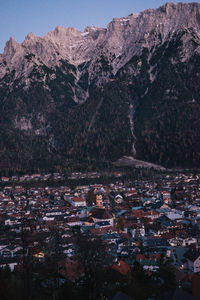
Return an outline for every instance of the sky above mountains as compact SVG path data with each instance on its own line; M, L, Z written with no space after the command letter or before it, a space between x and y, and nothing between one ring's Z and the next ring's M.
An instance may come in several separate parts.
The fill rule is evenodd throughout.
M65 27L74 27L82 32L86 26L93 26L106 27L109 22L115 17L121 17L126 16L133 12L139 12L149 8L156 8L166 3L166 1L158 0L149 0L147 1L135 0L58 0L0 0L0 53L2 53L6 42L12 35L17 42L21 43L29 32L33 32L37 35L42 36L51 30L52 30L58 25ZM183 2L196 2L200 3L200 0L196 1L182 1ZM175 4L181 1L178 1L173 1Z

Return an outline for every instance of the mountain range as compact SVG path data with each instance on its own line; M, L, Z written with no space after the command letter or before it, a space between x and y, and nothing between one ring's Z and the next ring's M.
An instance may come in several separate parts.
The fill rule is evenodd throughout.
M30 32L21 45L12 38L6 43L4 51L0 56L0 168L23 169L61 165L71 160L115 161L124 156L128 156L169 167L200 167L200 3L167 3L157 9L149 9L137 14L133 13L126 17L113 19L105 28L87 27L81 32L72 27L66 28L58 26L43 37L39 37Z

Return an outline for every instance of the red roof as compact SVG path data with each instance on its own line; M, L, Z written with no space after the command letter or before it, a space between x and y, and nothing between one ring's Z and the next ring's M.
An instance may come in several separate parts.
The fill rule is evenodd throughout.
M85 199L80 197L74 197L71 199L75 202L85 202Z
M153 210L149 211L137 210L135 211L133 211L132 214L133 215L137 218L149 217L150 218L153 216L157 216L161 215L157 212Z
M47 198L40 198L39 201L42 202L49 202L49 199Z
M94 228L90 229L90 232L95 235L102 235L109 232L109 231L113 232L117 232L117 229L114 227L110 226L108 227L98 228Z
M125 262L121 260L119 261L113 265L112 264L112 269L113 269L118 272L122 274L122 275L126 275L131 272L131 269L129 265Z

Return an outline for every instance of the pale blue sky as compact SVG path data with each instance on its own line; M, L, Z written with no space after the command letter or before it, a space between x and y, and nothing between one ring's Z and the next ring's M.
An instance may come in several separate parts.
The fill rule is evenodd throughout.
M21 43L29 32L33 32L37 35L42 36L51 30L52 30L58 25L65 27L73 26L82 32L87 25L91 26L92 25L104 27L115 17L121 17L126 16L133 12L139 12L145 9L158 7L166 3L168 1L156 0L0 0L0 53L2 53L6 42L12 35L16 40L16 41ZM183 2L195 2L193 1L181 1ZM180 1L172 1L176 3Z

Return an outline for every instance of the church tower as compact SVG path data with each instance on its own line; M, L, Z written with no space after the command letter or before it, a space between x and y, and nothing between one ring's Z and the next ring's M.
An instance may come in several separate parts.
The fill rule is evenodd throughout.
M103 201L102 194L101 193L97 193L96 196L96 206L99 207L103 207Z

